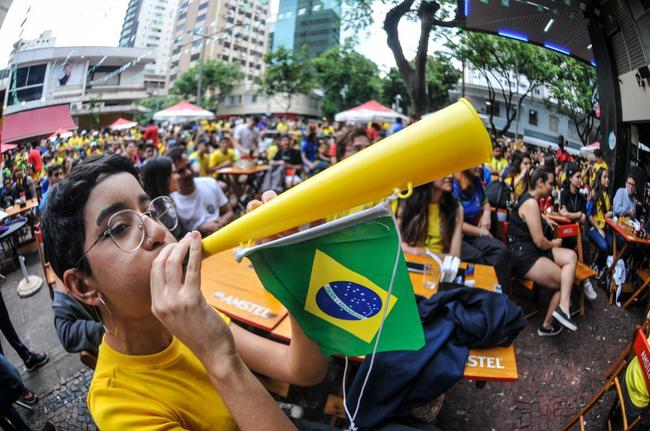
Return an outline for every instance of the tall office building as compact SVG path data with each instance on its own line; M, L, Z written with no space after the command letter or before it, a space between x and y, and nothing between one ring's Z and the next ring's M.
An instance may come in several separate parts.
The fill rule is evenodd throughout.
M5 18L13 1L14 0L0 0L0 28L1 28Z
M280 46L298 53L304 46L310 58L316 57L328 49L338 44L340 39L340 6L338 0L280 0L278 15L275 24L272 49L276 51Z
M177 16L173 33L172 49L170 61L169 79L172 83L180 74L194 66L199 64L200 59L212 59L239 64L246 80L251 81L257 76L261 75L264 67L263 57L267 49L269 8L267 0L182 0L178 6Z
M173 37L172 33L177 9L178 0L130 0L126 12L119 43L119 47L130 47L145 48L150 50L156 61L146 66L145 73L145 82L148 89L155 93L164 92L165 84L168 71L170 51Z

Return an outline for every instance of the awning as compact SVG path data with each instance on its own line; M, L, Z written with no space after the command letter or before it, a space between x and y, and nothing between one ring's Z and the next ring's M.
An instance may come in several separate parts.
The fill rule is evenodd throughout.
M3 144L41 138L48 136L58 129L64 129L68 130L77 128L70 114L69 105L60 105L52 106L6 115L3 120L2 131L1 136Z

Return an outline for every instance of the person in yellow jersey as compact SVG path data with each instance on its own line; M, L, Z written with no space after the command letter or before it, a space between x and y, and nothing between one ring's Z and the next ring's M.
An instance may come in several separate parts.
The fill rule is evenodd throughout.
M190 154L189 158L192 168L198 176L204 177L208 175L210 159L210 150L209 141L206 136L201 136L198 141L195 147L195 151Z
M219 146L210 154L209 163L209 170L212 174L217 170L225 167L232 166L236 160L236 156L231 138L228 136L223 136L219 142Z
M637 417L641 416L640 422L637 425L637 429L646 430L650 428L650 412L648 408L650 401L649 393L646 381L638 357L635 356L629 363L621 380L623 397L627 418L630 423L634 421Z
M427 250L433 253L446 253L460 258L463 235L462 231L463 219L463 208L452 194L453 186L453 179L451 175L441 179L413 188L413 195L401 203L398 212L398 222L402 238L402 250L406 253L418 255L425 255Z
M511 201L514 202L527 191L532 163L530 156L520 151L514 151L511 158L510 165L505 173L504 182L512 187L513 194Z
M492 174L499 175L507 168L509 164L507 160L503 155L503 149L499 144L495 144L493 148L493 157L488 165L490 169Z
M586 233L588 237L598 248L598 253L594 263L601 270L605 268L607 256L609 255L613 247L613 235L611 231L607 226L605 218L612 217L611 202L608 194L609 178L608 170L601 168L596 173L596 177L592 185L591 196L587 203L586 212L588 222L586 229Z
M68 178L53 189L41 221L46 255L56 274L76 299L98 310L106 332L100 345L98 359L87 400L90 413L100 429L152 431L159 430L289 430L295 428L250 370L291 384L310 385L320 382L325 376L327 361L316 344L307 338L291 317L292 339L289 345L268 340L235 325L207 304L201 292L201 270L202 248L199 232L191 232L178 243L170 233L178 219L172 201L164 195L153 202L140 186L138 174L130 161L119 155L86 158L77 166ZM189 253L186 269L183 263Z

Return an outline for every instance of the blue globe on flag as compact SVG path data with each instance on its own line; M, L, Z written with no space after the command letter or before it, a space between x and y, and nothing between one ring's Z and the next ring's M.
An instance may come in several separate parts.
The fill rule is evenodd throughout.
M326 284L319 289L315 298L317 306L326 314L337 319L348 320L363 320L375 316L382 308L382 301L378 294L372 290L362 285L348 281L335 281Z

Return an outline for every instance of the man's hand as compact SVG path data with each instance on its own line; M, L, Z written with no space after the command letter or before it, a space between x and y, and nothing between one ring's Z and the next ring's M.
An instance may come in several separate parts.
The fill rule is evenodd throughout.
M222 227L221 223L217 220L210 220L212 221L208 221L202 225L199 229L202 235L206 236L211 234L215 232L221 228Z
M233 337L224 320L207 304L200 290L200 277L202 253L201 238L198 232L194 231L177 243L170 244L163 249L153 262L150 281L152 313L164 326L194 353L204 363L223 363L226 369L232 360L238 360ZM189 250L189 260L183 277L183 261Z

